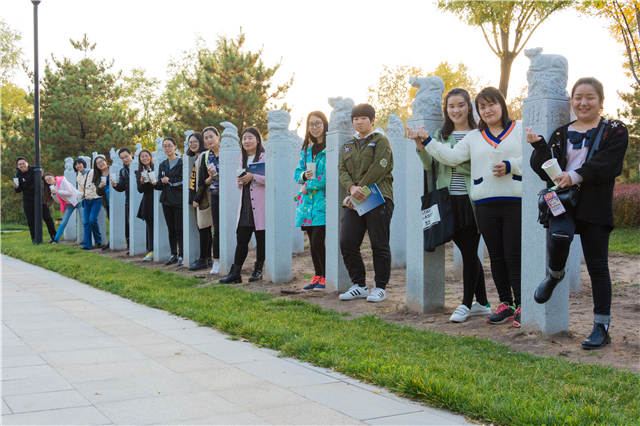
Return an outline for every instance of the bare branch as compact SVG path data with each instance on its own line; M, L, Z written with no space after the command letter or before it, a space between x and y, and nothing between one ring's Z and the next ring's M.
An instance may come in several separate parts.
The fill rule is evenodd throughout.
M481 29L483 33L485 39L487 43L490 48L494 53L496 55L499 57L500 55L500 53L494 49L494 48L491 44L487 35L487 34L484 29L483 26L480 26Z

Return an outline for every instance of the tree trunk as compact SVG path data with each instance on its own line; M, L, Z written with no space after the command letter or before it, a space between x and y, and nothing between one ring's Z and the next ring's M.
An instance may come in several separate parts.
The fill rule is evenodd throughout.
M515 59L516 55L512 52L505 51L500 59L500 70L501 68L500 78L499 89L505 98L507 100L507 95L512 65Z

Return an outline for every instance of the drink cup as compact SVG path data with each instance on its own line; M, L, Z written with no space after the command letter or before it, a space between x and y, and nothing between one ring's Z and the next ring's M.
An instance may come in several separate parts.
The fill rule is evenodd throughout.
M106 176L102 176L101 179L102 183L105 183L105 185L107 181L107 177Z
M143 170L141 173L141 176L148 180L149 178L149 176L147 170Z
M150 179L151 183L155 183L157 182L156 180L155 173L153 171L149 171L148 174L148 178Z
M556 177L562 175L563 171L560 167L556 158L552 158L544 163L541 168L545 171L552 181Z
M246 175L246 171L243 167L242 169L237 169L237 176L240 177L244 175L245 173Z
M116 180L117 182L117 178L116 173L112 173L110 174L111 178L111 181L115 182Z
M309 163L306 163L306 170L308 171L312 171L312 174L311 179L315 178L316 166L317 165L313 162Z
M216 175L217 173L217 171L214 164L209 164L208 166L208 170L213 172L213 175Z
M13 178L13 181L16 186L20 185L19 184L19 178Z
M494 166L499 164L502 162L503 152L501 151L494 151L490 153L491 170L493 171Z
M55 185L50 185L49 188L50 186L50 190L55 190Z

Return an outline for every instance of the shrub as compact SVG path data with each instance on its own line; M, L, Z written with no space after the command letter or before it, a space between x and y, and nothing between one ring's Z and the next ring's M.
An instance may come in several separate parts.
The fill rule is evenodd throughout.
M24 222L26 225L26 217L25 217L22 205L22 198L21 194L16 193L13 187L12 180L5 181L6 177L2 175L1 194L1 219L3 223L18 222Z
M614 223L615 227L636 227L640 226L640 183L636 184L626 184L616 185L614 189L613 205L614 219Z

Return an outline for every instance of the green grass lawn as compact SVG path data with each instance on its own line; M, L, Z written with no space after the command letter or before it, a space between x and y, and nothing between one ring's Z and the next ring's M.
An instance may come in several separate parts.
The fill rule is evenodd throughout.
M640 255L640 228L618 228L613 230L610 236L610 242L609 247L611 251L625 253L635 255Z
M526 353L515 353L507 346L476 338L451 336L388 323L373 315L349 319L334 311L327 310L298 299L280 299L268 294L256 293L220 285L197 288L202 281L163 271L145 268L80 250L71 246L31 245L27 232L3 235L2 253L42 267L148 306L161 309L266 347L278 350L285 356L293 357L386 387L400 395L411 397L430 405L446 408L487 422L514 425L534 424L538 425L637 424L640 417L640 375L597 365L574 364L560 357L545 358Z

